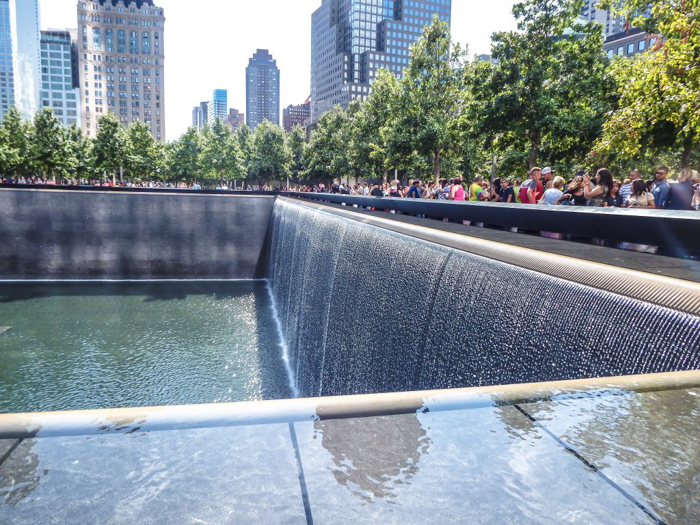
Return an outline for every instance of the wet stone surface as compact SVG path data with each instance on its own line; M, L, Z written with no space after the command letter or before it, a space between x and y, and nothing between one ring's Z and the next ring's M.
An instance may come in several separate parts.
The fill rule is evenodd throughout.
M635 499L647 507L666 523L700 524L700 396L700 389L693 389L572 399L523 405L524 409L565 442L576 450Z
M304 523L304 512L288 425L276 425L156 432L145 435L107 435L24 440L0 468L0 524L31 525L57 522L68 523L146 524L155 523Z
M528 523L536 524L586 523L653 523L648 516L514 408L504 407L345 420L336 420L295 424L314 523Z

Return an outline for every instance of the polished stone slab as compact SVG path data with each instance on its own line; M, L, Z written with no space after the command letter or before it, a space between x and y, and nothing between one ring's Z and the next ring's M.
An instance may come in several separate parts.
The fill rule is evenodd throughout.
M653 523L647 515L513 407L502 407L355 419L295 423L314 523L538 523L624 524Z
M49 523L151 524L306 523L298 478L297 466L287 423L268 425L110 435L33 439L24 440L0 468L0 523L13 525Z
M521 405L524 409L549 430L578 452L635 499L649 508L664 522L678 524L700 524L700 390L692 389L570 399Z

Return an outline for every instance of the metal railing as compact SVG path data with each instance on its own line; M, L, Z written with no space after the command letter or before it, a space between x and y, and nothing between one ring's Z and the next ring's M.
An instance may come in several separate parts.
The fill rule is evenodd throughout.
M646 210L631 209L533 205L475 202L461 202L402 198L368 197L323 193L282 192L281 195L308 200L368 209L391 211L401 214L458 222L467 221L490 227L509 229L516 228L523 231L559 233L587 239L602 239L612 241L657 246L675 255L686 256L700 253L700 213L693 211Z

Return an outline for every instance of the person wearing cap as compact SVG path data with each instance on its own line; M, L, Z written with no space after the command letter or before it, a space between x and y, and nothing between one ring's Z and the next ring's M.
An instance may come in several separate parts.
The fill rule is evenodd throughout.
M528 179L521 185L519 192L520 201L524 204L536 204L537 200L535 198L537 190L537 186L542 174L542 168L534 167L528 172Z
M551 167L546 167L542 169L541 180L537 181L536 201L534 202L539 202L544 193L547 183L552 180L554 176L553 171Z

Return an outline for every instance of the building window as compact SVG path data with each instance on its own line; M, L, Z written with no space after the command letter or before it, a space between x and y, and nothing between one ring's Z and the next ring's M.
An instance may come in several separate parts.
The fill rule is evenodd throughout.
M638 51L641 52L645 50L646 46L646 42L643 40L638 43Z
M634 43L630 43L627 47L627 54L634 54L635 50L635 46Z

